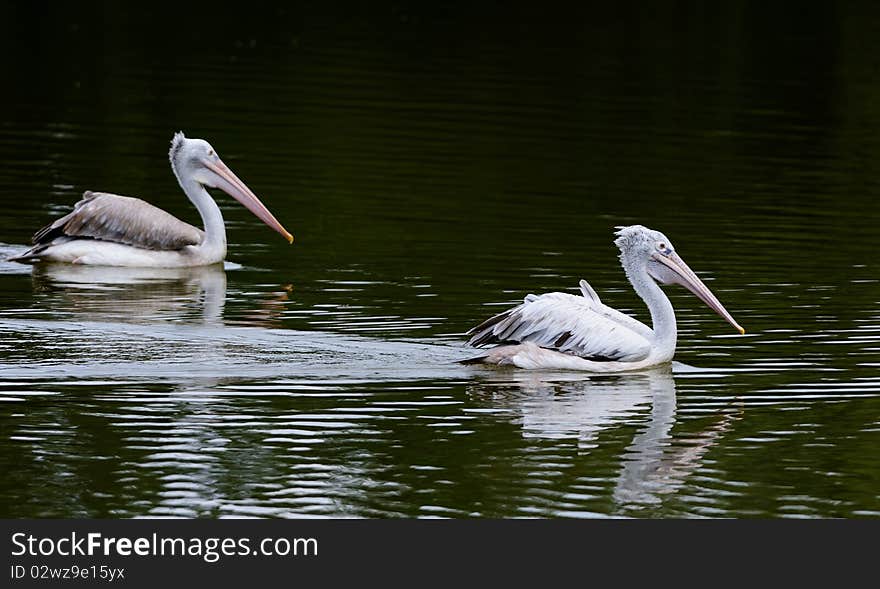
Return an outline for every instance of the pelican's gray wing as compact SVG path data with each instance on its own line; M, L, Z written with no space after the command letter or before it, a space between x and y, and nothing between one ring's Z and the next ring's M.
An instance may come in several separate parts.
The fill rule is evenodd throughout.
M474 346L531 342L542 347L594 360L619 361L636 361L647 357L650 351L652 331L648 327L634 319L602 304L592 297L576 296L565 293L550 293L539 296L529 294L522 304L493 317L467 332L471 337L468 343Z
M106 193L86 191L72 212L38 231L32 239L35 246L47 245L62 237L95 239L119 243L152 250L177 250L189 245L198 245L203 239L203 231L140 199Z

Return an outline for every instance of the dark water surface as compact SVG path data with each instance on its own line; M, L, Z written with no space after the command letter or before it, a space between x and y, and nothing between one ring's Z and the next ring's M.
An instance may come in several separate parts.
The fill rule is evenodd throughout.
M841 8L774 13L761 3L739 3L687 13L679 6L641 12L612 7L580 14L534 14L502 6L461 11L400 5L332 10L318 6L242 10L231 16L182 7L173 13L123 3L92 12L62 6L52 14L3 4L0 23L4 87L0 101L0 256L19 251L36 228L68 210L86 188L140 196L193 223L198 218L172 177L165 154L173 131L207 139L297 237L292 247L225 196L220 197L230 239L227 268L157 271L0 264L0 515L5 517L260 516L877 517L880 513L880 269L877 259L880 214L880 14ZM530 292L575 291L579 278L587 278L607 303L650 320L617 264L613 226L633 222L664 231L747 331L742 337L682 288L668 288L681 326L676 364L640 374L596 376L462 366L464 330Z

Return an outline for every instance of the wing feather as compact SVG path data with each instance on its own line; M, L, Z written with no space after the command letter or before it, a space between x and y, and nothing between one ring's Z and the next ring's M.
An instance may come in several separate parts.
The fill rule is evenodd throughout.
M594 360L606 360L635 361L647 357L651 348L652 330L642 323L599 302L595 291L590 290L594 296L576 296L566 293L550 293L538 296L528 295L522 304L492 317L468 332L471 337L468 343L477 347L489 344L510 344L531 342L543 347Z
M48 245L58 237L88 238L114 242L151 250L177 250L189 245L198 245L203 239L203 231L140 199L99 192L86 191L80 201L75 204L72 212L48 225L36 233L32 239L35 246Z
M583 296L587 298L591 299L597 303L602 303L598 295L595 290L591 287L587 281L583 279L579 281L579 286Z

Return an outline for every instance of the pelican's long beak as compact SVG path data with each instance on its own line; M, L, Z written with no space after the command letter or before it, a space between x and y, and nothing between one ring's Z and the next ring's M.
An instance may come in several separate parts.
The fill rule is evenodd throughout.
M214 160L201 160L205 166L216 174L218 181L216 187L222 190L234 198L268 226L283 236L291 244L294 238L280 223L249 188L218 158Z
M655 255L654 259L668 267L676 277L676 282L689 290L742 334L746 332L727 311L720 302L708 288L676 253L672 252L668 255Z

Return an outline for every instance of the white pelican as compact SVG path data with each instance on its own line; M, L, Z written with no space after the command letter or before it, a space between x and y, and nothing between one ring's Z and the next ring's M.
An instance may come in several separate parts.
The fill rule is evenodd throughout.
M657 283L676 283L686 287L743 335L744 331L706 286L677 254L668 238L661 233L639 225L618 228L616 243L621 252L620 259L628 279L649 308L653 329L631 317L601 303L599 297L586 281L579 281L583 297L557 292L540 295L528 294L521 305L494 316L467 332L470 337L468 344L479 347L488 344L500 345L464 362L512 365L522 368L554 368L609 372L635 370L670 362L675 352L677 336L676 321L672 305Z
M237 200L267 225L292 243L293 237L251 191L222 161L209 143L201 139L188 139L181 132L174 135L169 153L171 167L182 189L198 210L204 225L203 231L140 199L106 193L86 191L72 212L38 231L33 238L33 248L9 260L30 263L45 261L92 265L136 267L185 267L211 265L220 262L226 257L226 233L221 211L204 187L219 188Z

